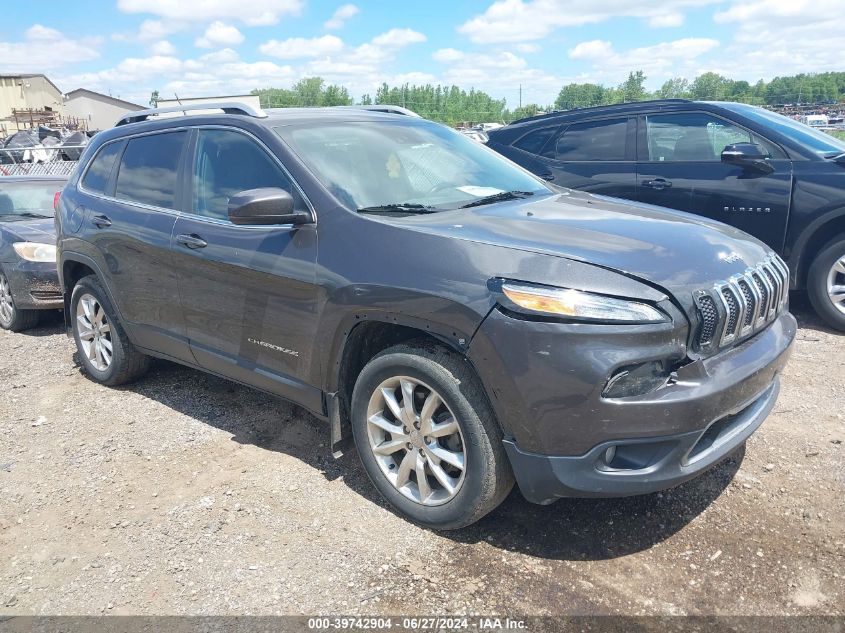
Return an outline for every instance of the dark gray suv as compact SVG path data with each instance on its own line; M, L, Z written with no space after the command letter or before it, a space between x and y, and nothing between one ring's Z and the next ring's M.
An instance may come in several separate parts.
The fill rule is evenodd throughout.
M494 152L441 125L410 116L350 108L261 111L226 104L219 114L198 112L166 119L159 110L132 114L93 139L61 197L57 216L59 273L64 289L67 319L88 375L111 386L140 376L153 356L183 363L295 401L329 423L333 447L351 436L371 481L397 510L416 522L439 529L465 527L495 508L516 481L526 499L543 504L564 496L620 496L653 492L688 480L725 458L757 429L774 405L797 323L787 310L787 268L765 245L733 228L694 216L551 186Z

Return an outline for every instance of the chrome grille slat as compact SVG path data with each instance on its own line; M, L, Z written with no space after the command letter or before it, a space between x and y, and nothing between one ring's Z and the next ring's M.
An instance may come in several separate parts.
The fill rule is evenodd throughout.
M772 252L764 261L724 281L714 284L710 290L697 291L694 296L699 312L701 326L697 342L699 350L708 352L731 345L765 328L788 305L789 273L787 266Z

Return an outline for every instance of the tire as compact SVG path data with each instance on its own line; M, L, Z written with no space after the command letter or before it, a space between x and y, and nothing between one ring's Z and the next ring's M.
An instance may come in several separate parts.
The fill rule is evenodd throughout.
M810 267L807 282L807 289L809 298L818 315L830 326L841 331L845 331L845 235L840 235L824 246L820 251Z
M39 311L35 310L26 310L18 309L12 295L8 279L4 273L0 272L0 328L15 332L21 332L34 327L39 323Z
M136 379L145 373L149 366L150 358L137 350L129 340L108 297L96 276L90 275L79 280L72 291L70 306L70 318L74 338L84 370L95 381L108 386L120 385Z
M513 487L514 479L502 442L502 435L478 377L465 359L443 348L424 342L393 346L374 357L362 370L354 387L351 409L353 435L360 459L370 479L385 499L403 516L420 525L439 530L457 529L472 524L497 507ZM407 384L411 384L412 422L407 421L404 403ZM436 404L439 398L440 404L426 412L428 402ZM384 394L385 390L395 397L392 403ZM388 452L378 455L374 446ZM429 400L433 392L438 398Z

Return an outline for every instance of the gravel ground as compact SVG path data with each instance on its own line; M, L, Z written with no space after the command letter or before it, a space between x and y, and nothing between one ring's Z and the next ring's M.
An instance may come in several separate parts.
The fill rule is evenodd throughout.
M699 479L661 494L618 500L564 500L547 507L532 506L515 491L498 510L473 527L444 535L421 529L395 516L375 494L353 452L335 461L328 450L328 427L293 405L192 370L160 361L142 381L116 390L98 386L82 375L58 317L26 334L0 334L0 614L463 614L845 614L845 337L826 330L806 309L798 309L801 329L776 410L740 453Z

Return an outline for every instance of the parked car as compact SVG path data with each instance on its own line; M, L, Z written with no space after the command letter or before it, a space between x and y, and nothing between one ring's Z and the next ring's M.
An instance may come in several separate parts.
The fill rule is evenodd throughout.
M774 404L797 324L787 309L787 267L768 247L738 230L700 218L577 192L556 192L540 179L452 129L419 118L354 109L306 109L267 113L227 103L224 112L155 119L156 110L132 114L92 140L59 203L59 266L69 325L88 375L109 386L140 377L152 356L170 359L292 400L330 423L333 447L352 435L365 470L378 490L403 515L426 526L444 529L469 525L496 507L516 480L527 499L544 504L565 496L622 496L656 491L693 478L725 458L759 427Z
M780 254L789 263L791 289L806 289L816 311L832 327L845 331L845 142L786 117L758 107L734 103L667 100L582 109L529 118L489 133L489 146L538 175L561 186L683 210L730 224L754 235Z
M0 176L0 328L18 332L34 327L38 323L40 311L46 309L62 309L63 302L56 269L55 228L53 216L56 199L66 182L66 177Z

